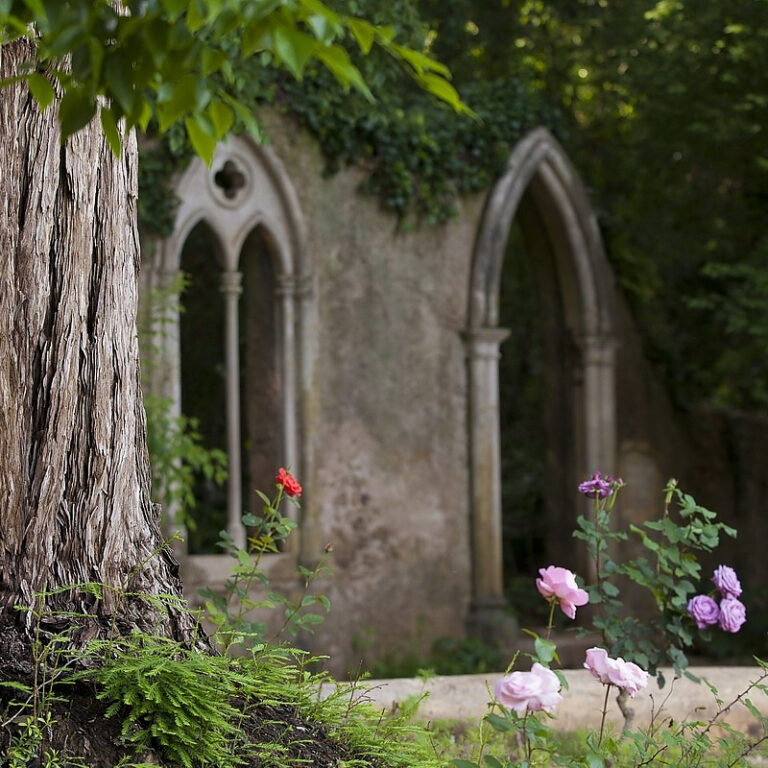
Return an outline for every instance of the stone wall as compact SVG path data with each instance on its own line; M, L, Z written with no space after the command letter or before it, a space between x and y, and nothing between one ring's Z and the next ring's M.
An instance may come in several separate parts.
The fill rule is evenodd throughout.
M378 209L377 202L356 192L363 175L353 170L323 179L322 161L314 144L304 136L272 126L273 145L295 186L307 226L307 243L315 276L317 320L313 351L316 356L310 450L314 457L313 475L304 478L320 521L319 542L332 544L333 579L320 587L330 596L334 610L312 645L338 659L351 659L353 647L370 647L370 654L407 649L412 644L428 647L434 637L463 635L470 592L465 352L461 335L464 330L471 251L481 199L464 201L459 217L445 226L398 233L396 220Z
M313 140L274 114L267 121L272 142L266 170L253 170L254 226L278 220L277 233L289 226L280 219L280 200L290 196L293 226L301 229L294 266L276 269L278 306L291 289L296 357L278 363L283 381L294 376L297 383L282 411L296 420L295 434L284 430L282 444L305 489L297 542L269 566L277 584L295 593L299 583L291 575L298 561L313 566L326 550L331 573L315 587L331 599L333 611L314 637L302 638L315 652L332 655L332 669L340 675L384 654L428 649L437 637L464 637L476 588L472 577L484 564L473 500L470 443L471 400L467 358L467 331L501 331L470 319L470 289L477 260L478 233L488 210L484 194L461 200L457 217L445 225L402 227L357 189L365 174L354 167L324 178L322 158ZM674 474L704 504L721 509L726 520L745 529L743 540L764 536L766 430L763 424L681 413L673 408L655 371L642 355L642 345L621 296L616 292L586 197L574 180L575 172L544 133L523 157L536 181L528 203L538 206L538 237L551 240L552 296L563 296L576 362L552 361L550 388L559 386L578 414L546 419L560 453L551 453L552 472L569 462L569 472L600 469L622 475L628 483L617 512L622 524L641 521L660 511L663 481ZM187 562L188 587L221 582L226 564L195 557ZM146 291L168 267L168 249L181 247L182 231L160 246L142 273ZM764 558L750 560L737 548L730 551L752 584L766 584ZM186 175L186 196L205 208L200 187L207 171L199 167ZM565 510L564 491L557 490L559 530L576 521L577 503ZM266 196L267 219L259 219L259 196L276 174L290 182ZM171 354L158 389L173 394L175 363ZM608 466L582 466L589 456L605 457ZM582 256L569 255L569 246L587 240ZM194 221L194 204L186 202L181 213ZM599 438L582 433L592 424L601 431ZM589 265L596 270L592 284L583 277ZM566 192L554 194L558 172ZM551 164L536 177L542 157ZM493 235L504 240L509 234L501 229ZM558 547L572 546L560 535Z

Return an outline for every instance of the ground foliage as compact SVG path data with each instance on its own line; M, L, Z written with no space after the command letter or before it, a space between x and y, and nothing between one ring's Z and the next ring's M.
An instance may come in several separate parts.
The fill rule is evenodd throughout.
M105 768L151 764L191 768L198 765L245 766L350 765L373 768L438 765L434 752L404 717L383 720L351 686L320 699L319 685L330 680L311 671L311 659L302 652L272 645L242 659L194 652L166 638L139 635L96 643L74 653L70 648L50 655L45 670L34 663L35 651L13 624L0 626L0 758L6 766L89 766ZM40 635L43 645L56 647L56 637Z

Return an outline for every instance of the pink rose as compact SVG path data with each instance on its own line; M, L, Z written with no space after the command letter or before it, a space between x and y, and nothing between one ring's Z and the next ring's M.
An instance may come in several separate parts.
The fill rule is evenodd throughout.
M730 566L720 565L715 570L713 574L712 580L716 587L720 592L723 598L738 598L742 592L742 588L739 580L734 570Z
M497 682L494 687L494 696L498 702L507 708L523 715L526 711L533 712L541 710L549 712L563 699L559 693L560 681L556 674L538 663L534 663L530 672L517 671L506 676Z
M737 633L746 620L746 609L743 603L735 598L727 597L722 600L720 604L719 625L722 630L731 633Z
M586 650L586 658L583 666L587 669L603 684L610 684L611 682L609 675L609 667L608 663L610 660L606 650L598 647L594 647Z
M541 578L536 580L536 586L541 595L547 599L556 598L559 602L560 607L564 614L574 620L576 612L576 607L586 605L589 601L588 593L584 590L579 588L576 582L575 575L567 569L555 566L539 569Z
M697 595L689 600L687 606L687 610L700 630L718 623L720 610L717 604L711 597L704 595Z
M627 691L630 696L634 697L638 691L647 685L649 677L648 673L632 662L627 662L620 657L615 659L610 658L605 650L596 646L587 650L584 665L602 684L614 685Z

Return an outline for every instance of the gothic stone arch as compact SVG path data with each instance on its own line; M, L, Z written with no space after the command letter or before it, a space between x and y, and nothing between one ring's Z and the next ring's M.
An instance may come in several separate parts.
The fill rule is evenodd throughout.
M536 216L520 217L523 234L544 239L552 257L554 278L562 300L562 317L577 347L575 369L565 386L571 386L573 451L572 463L576 479L599 469L610 473L615 467L616 437L614 326L610 299L612 282L597 224L582 184L563 150L547 130L540 128L527 135L513 150L506 171L488 195L474 246L466 338L468 367L472 565L472 601L469 627L480 635L493 630L505 605L503 592L498 363L500 345L508 333L498 326L500 279L510 228L524 201Z
M241 483L238 324L238 303L242 288L241 256L250 236L257 231L266 243L273 263L278 321L279 347L281 451L279 462L304 477L310 473L312 457L303 447L309 444L311 367L315 307L312 272L307 253L305 223L294 189L279 159L271 150L244 137L233 137L218 147L210 169L196 158L178 180L175 191L180 201L173 232L157 246L153 259L150 288L169 286L178 278L182 251L191 231L202 222L210 232L221 269L219 289L225 304L225 356L227 399L227 441L229 460L227 530L241 546L246 539L242 522ZM152 382L153 389L170 398L180 413L181 375L178 309L172 309L162 320L162 331L156 334L161 380ZM292 553L310 561L316 557L317 544L310 533L315 530L312 501L304 496L301 535L292 538ZM174 529L173 510L168 510L169 528Z

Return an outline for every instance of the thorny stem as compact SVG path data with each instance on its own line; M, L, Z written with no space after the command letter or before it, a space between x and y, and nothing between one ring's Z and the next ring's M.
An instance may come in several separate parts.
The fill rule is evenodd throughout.
M601 745L604 732L605 720L606 720L608 699L610 691L612 685L610 683L606 684L606 690L604 700L598 744L599 747Z

